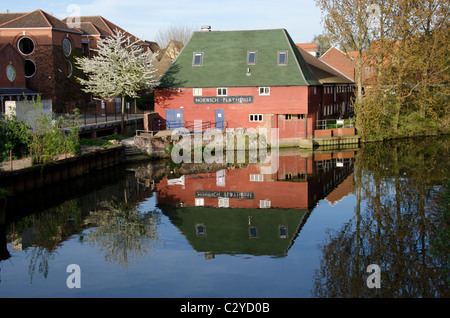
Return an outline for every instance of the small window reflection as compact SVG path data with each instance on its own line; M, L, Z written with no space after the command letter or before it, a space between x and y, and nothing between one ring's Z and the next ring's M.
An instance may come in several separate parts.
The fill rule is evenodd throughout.
M287 226L281 225L283 226L279 226L279 238L280 238L284 239L288 237L288 231Z
M196 227L196 235L199 236L206 236L206 227L202 224L197 224Z
M249 230L249 237L250 239L257 238L258 238L258 232L257 227L250 227Z

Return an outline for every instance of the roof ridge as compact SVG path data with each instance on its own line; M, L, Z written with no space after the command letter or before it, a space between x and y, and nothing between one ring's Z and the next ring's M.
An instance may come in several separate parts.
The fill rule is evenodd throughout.
M13 21L20 19L27 15L31 14L37 10L30 12L29 12L19 16L6 22L2 24L0 24L0 27L6 24L8 24Z
M44 18L46 22L47 22L49 26L53 28L54 27L50 22L46 15L47 13L40 9L35 10L38 11L39 11Z
M328 63L319 58L316 60L318 60L322 63L324 63L324 64L340 74L341 75L348 79L349 80L353 82L355 81L349 77L334 67Z
M111 33L113 34L115 33L110 27L106 21L111 22L103 17L104 16L99 16L100 18L105 24Z

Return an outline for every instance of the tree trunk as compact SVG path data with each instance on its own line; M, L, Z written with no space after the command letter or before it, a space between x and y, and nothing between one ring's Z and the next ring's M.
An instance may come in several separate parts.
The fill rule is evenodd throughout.
M124 124L125 108L125 97L123 94L122 98L121 113L121 133L124 134Z
M362 97L363 77L362 74L363 64L363 60L361 54L362 54L362 50L361 49L358 53L359 57L358 58L356 79L357 91L357 104L361 103Z

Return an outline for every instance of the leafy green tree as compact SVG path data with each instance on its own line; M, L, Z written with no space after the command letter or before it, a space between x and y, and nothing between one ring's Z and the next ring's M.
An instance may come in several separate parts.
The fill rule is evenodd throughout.
M74 115L61 116L56 118L54 113L49 113L44 110L41 100L38 97L37 101L33 100L31 105L26 101L24 106L25 108L25 121L29 123L29 147L33 156L32 161L36 164L46 164L57 159L60 155L69 154L75 155L79 153L80 149L79 134L79 125L78 118L79 114L75 111Z
M28 146L30 139L29 131L29 127L25 123L21 121L17 121L15 117L10 116L6 116L2 122L0 122L0 161L6 160L10 155L11 150L14 158L20 158L28 152Z

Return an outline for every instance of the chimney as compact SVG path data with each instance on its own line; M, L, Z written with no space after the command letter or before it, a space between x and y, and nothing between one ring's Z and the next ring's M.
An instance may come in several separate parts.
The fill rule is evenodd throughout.
M211 30L211 26L207 25L201 27L201 31L208 32L212 31Z

